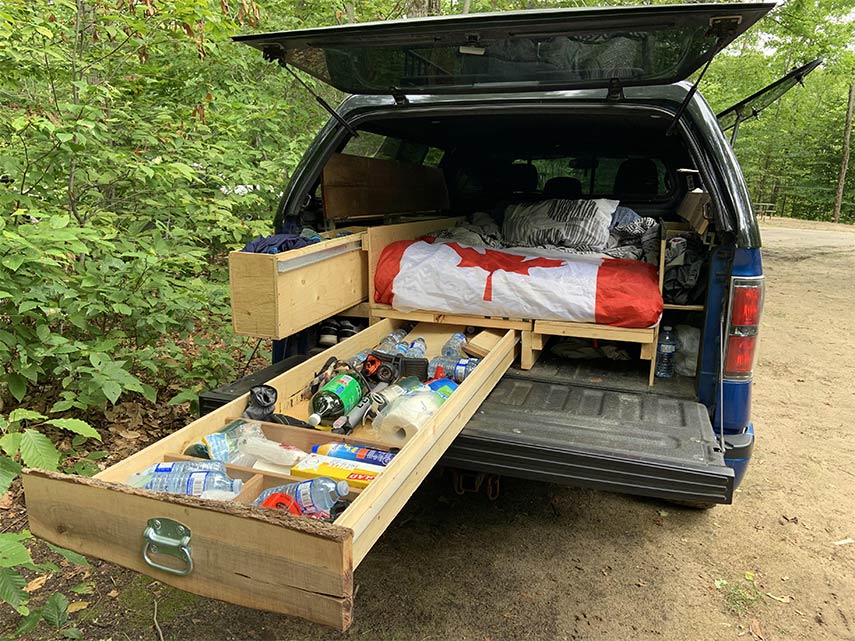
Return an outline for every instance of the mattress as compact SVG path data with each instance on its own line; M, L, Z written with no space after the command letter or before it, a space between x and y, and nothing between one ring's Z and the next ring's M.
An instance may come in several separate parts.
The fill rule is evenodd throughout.
M593 323L632 328L650 327L659 321L663 308L656 267L640 261L574 254L558 257L539 256L520 250L500 250L469 246L453 242L435 243L419 240L393 242L382 251L375 274L375 301L402 311L423 310L456 314Z

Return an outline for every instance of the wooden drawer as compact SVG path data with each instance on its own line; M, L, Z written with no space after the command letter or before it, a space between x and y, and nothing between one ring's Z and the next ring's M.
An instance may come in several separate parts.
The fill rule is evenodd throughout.
M277 254L261 254L237 251L231 252L229 258L231 301L234 332L241 335L278 339L284 338L366 300L368 292L367 269L367 256L362 247L364 228L355 227L345 229L354 233L342 237L332 238L307 247Z
M131 488L124 484L131 474L159 461L181 460L186 446L221 427L244 410L248 396L241 397L111 467L92 479L33 470L23 472L31 532L53 543L139 571L180 589L250 607L293 615L344 630L351 624L353 603L353 572L513 361L517 339L516 330L506 330L473 373L367 488L352 493L353 502L333 525L250 505L261 490L290 480L288 476L232 467L229 474L245 480L244 490L235 502L225 503ZM305 418L308 403L300 398L304 385L330 356L346 357L378 343L381 338L402 324L388 318L268 382L279 390L278 412ZM144 532L152 519L175 521L188 530L192 570L184 576L150 566L143 557ZM347 439L318 431L269 424L264 427L267 437L301 446L330 441L379 442L369 425ZM460 327L421 324L411 334L426 337L429 355L437 353L445 339ZM174 568L187 568L187 561L154 553L154 560Z
M320 234L331 238L310 246L278 254L260 254L236 251L229 253L230 290L234 332L238 334L262 338L282 339L368 300L372 288L370 281L367 227L348 227ZM452 226L458 218L434 218L405 224L378 226L371 230L385 230L381 235L386 244L400 238L413 237ZM342 231L352 232L349 236L333 237Z

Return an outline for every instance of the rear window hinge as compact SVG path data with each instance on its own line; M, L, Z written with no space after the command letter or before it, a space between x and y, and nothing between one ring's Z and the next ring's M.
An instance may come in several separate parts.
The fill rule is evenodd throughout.
M741 15L733 15L729 16L722 16L710 18L710 27L707 33L708 36L714 36L719 39L726 38L730 39L738 30L743 18Z
M609 82L608 92L607 99L611 101L619 101L624 100L625 96L624 97L623 86L617 78L612 78Z
M396 88L392 88L391 94L396 104L401 106L409 104L409 101L405 93Z

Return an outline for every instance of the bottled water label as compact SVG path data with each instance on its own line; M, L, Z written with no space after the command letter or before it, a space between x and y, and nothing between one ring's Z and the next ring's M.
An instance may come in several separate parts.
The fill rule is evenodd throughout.
M187 481L185 494L197 496L201 495L205 488L205 483L207 478L210 473L208 472L194 472L189 474Z
M160 463L155 466L154 471L156 473L170 473L173 469L175 463Z
M460 359L455 366L452 378L457 381L461 381L465 380L467 367L469 365L470 359L466 358L464 359Z
M660 344L658 350L659 348L659 353L664 354L672 354L676 352L676 345Z
M295 498L302 508L304 512L316 512L317 508L314 503L311 495L312 481L305 481L299 483L295 489Z

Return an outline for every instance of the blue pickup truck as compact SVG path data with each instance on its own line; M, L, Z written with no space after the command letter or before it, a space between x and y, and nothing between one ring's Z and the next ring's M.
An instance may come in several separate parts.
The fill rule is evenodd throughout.
M496 210L500 204L552 198L612 198L641 216L678 223L688 195L702 193L707 197L695 226L700 238L697 281L666 303L662 324L695 328L699 345L693 371L649 385L644 363L638 360L564 359L544 345L544 354L531 369L510 368L446 452L442 463L461 469L650 496L701 506L730 503L751 459L755 436L751 415L752 379L764 293L759 227L732 145L740 125L800 81L820 63L815 60L717 116L697 89L712 58L774 7L774 2L511 12L353 25L236 37L302 81L296 69L351 95L335 111L325 103L332 116L305 153L286 190L273 223L277 231L304 225L322 229L344 224L375 226L424 217L427 213L463 215ZM321 177L335 153L421 165L440 170L450 199L446 211L357 212L352 218L330 220ZM296 361L311 344L311 331L276 343L273 369L201 396L201 409L207 412Z

